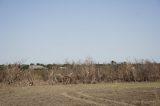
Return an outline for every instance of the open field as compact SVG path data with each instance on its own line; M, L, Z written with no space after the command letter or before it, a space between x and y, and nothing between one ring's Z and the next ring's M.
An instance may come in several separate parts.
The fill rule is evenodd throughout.
M64 105L71 106L86 106L90 105L97 106L160 106L160 82L153 82L133 83L129 82L131 83L109 83L89 84L81 84L61 85L56 85L50 86L52 85L34 86L17 87L5 86L1 86L0 91L0 105L3 106L53 106L57 105L64 106Z

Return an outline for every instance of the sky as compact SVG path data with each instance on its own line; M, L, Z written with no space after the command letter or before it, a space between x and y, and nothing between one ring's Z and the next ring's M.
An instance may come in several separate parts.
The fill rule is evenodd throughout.
M146 59L153 60L160 63L160 0L0 0L0 64L11 63L22 61L25 63L62 63L66 61L76 61L85 59L87 57L92 57L94 61L99 62L109 62L113 60L120 62L123 61L137 59Z

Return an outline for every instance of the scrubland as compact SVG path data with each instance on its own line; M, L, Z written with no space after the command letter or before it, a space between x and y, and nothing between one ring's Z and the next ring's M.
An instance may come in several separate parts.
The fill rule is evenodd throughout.
M111 61L111 63L105 64L98 64L91 60L87 59L85 62L81 63L75 62L63 64L39 64L35 65L31 64L30 65L24 64L14 64L0 65L0 105L3 106L54 106L52 105L63 106L67 105L70 106L86 106L90 105L101 106L160 106L160 64L155 62L145 61L136 62L132 63L130 62L116 63L115 61ZM33 68L33 66L38 67L39 68ZM29 67L32 66L32 68Z

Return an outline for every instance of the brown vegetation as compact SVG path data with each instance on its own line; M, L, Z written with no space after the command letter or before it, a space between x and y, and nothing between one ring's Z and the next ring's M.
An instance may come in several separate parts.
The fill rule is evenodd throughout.
M160 80L160 64L154 62L144 61L132 63L127 62L121 63L117 63L113 61L112 60L110 64L98 64L94 63L91 59L87 59L84 63L76 63L68 64L70 63L64 64L51 64L45 65L41 64L39 64L46 68L44 69L30 69L28 65L13 64L11 65L1 65L0 68L0 83L5 83L11 85L18 84L29 85L31 86L39 83L36 82L43 82L47 84L54 84L59 83L66 84L87 83L109 82L133 82L152 81L156 81Z

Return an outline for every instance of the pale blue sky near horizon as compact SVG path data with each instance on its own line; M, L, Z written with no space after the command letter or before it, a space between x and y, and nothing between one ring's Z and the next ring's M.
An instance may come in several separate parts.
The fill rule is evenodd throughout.
M0 64L11 63L18 61L25 60L26 63L63 63L67 59L76 61L80 59L81 60L89 56L93 58L97 62L108 62L112 60L119 61L126 61L126 59L147 59L156 61L160 63L160 0L0 0Z

